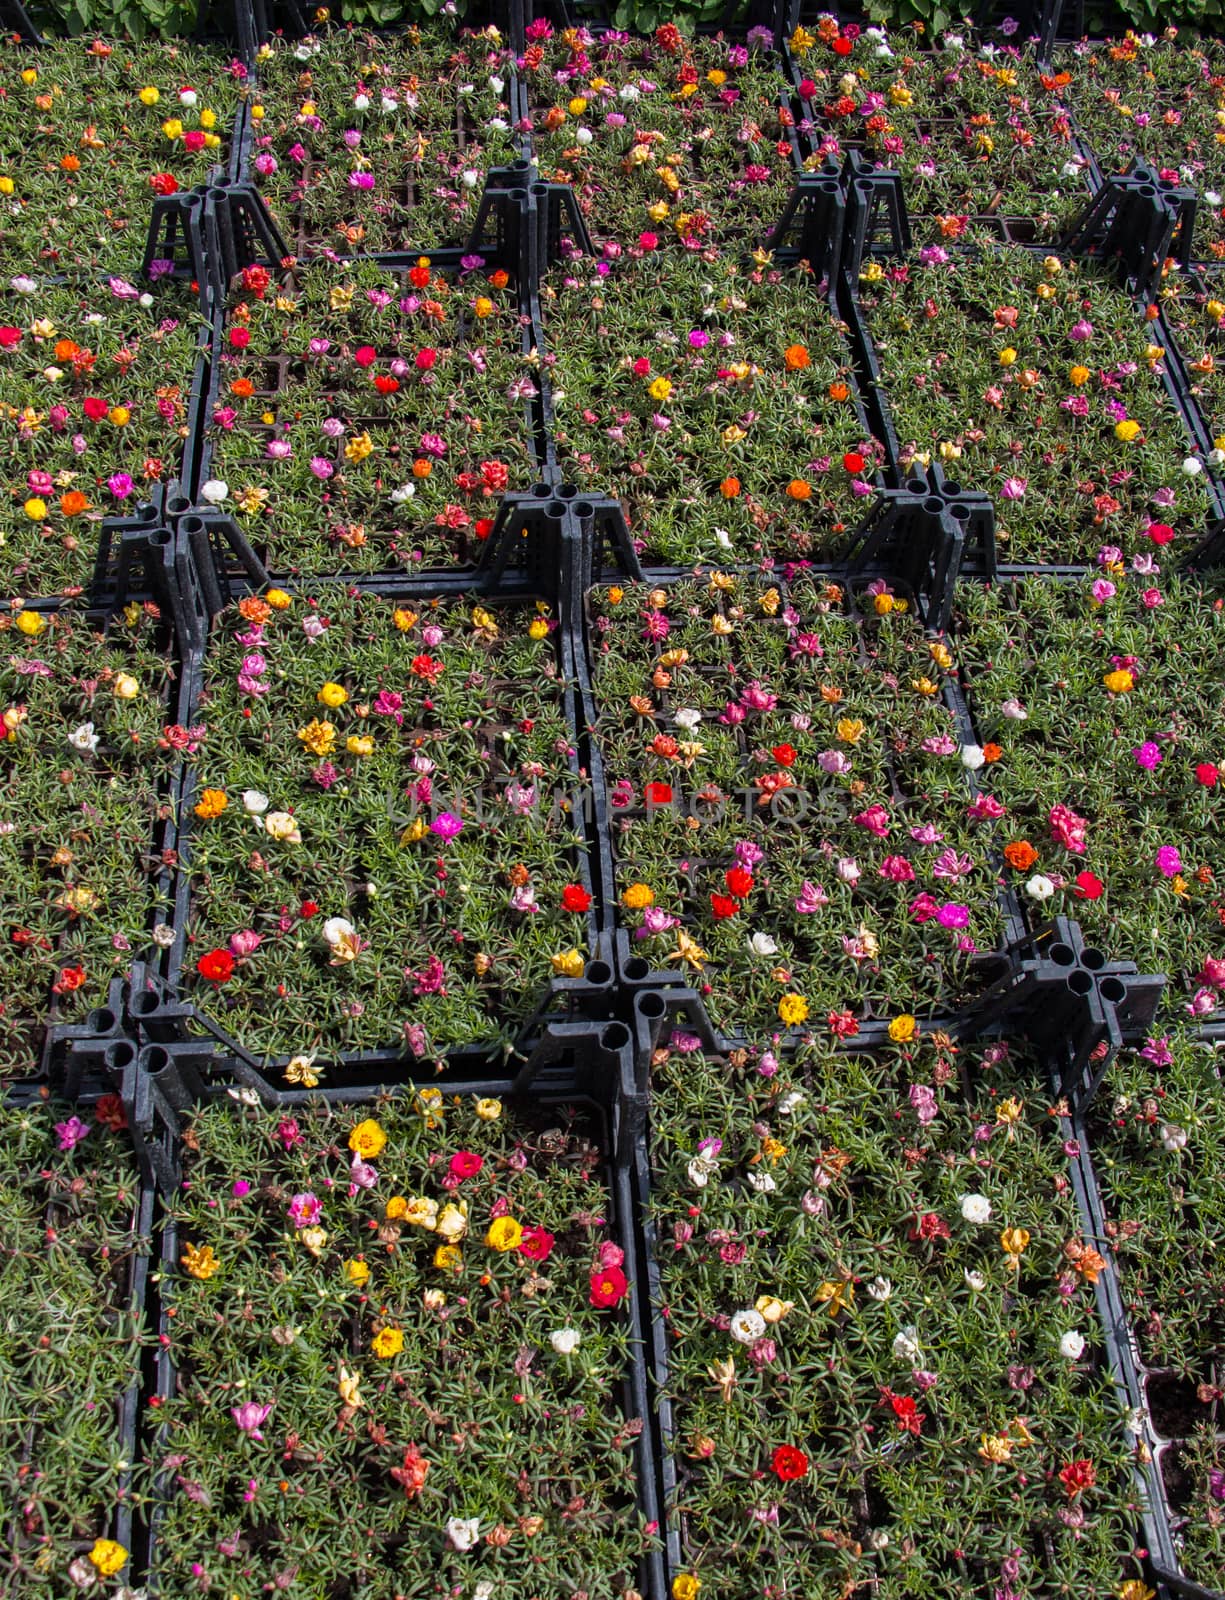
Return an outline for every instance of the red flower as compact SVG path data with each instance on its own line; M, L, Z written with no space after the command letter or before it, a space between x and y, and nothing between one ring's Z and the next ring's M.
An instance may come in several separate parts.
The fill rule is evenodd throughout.
M415 1443L410 1443L405 1449L402 1467L392 1468L389 1475L404 1488L407 1498L411 1500L422 1491L430 1468L430 1463L420 1453Z
M95 1107L95 1120L115 1133L127 1128L127 1115L121 1098L117 1093L107 1092L100 1097Z
M924 1414L919 1412L915 1401L912 1397L895 1395L886 1389L882 1393L882 1400L889 1403L901 1430L919 1436L922 1424L926 1419Z
M794 764L797 758L797 751L789 744L783 744L772 748L771 754L776 762L782 767L789 768Z
M490 518L483 518L477 520L474 525L474 532L476 537L481 540L487 540L493 531L494 525L494 519Z
M851 1038L859 1033L859 1025L857 1019L848 1011L836 1012L832 1011L827 1014L827 1025L836 1038Z
M427 654L421 654L414 657L410 665L410 669L413 674L432 683L436 682L444 669L444 663L440 660L434 658Z
M314 917L319 912L319 907L317 903L312 900L307 900L302 902L299 912L300 918L307 919Z
M641 378L649 375L651 368L650 358L640 357L633 364L633 369L634 375Z
M250 331L244 327L239 326L229 329L228 337L231 347L240 350L248 347L250 340Z
M833 41L832 47L835 54L841 56L846 56L850 54L853 48L853 42L848 38L840 36Z
M1174 537L1174 531L1172 527L1163 523L1155 522L1150 524L1144 534L1157 545L1162 546L1171 542Z
M809 1472L809 1459L803 1451L791 1445L781 1445L774 1451L772 1458L772 1468L782 1482L789 1482L804 1478Z
M483 1169L484 1161L479 1154L469 1151L458 1151L452 1157L449 1164L449 1172L452 1177L464 1180L476 1176Z
M174 174L167 172L159 172L151 175L149 179L149 185L155 194L166 197L175 194L178 189L178 184Z
M523 1229L518 1249L519 1253L533 1261L546 1261L551 1254L555 1241L554 1235L545 1228L533 1225L529 1225Z
M221 984L229 980L233 973L236 959L226 950L218 948L209 952L197 961L197 970L202 977L213 983Z
M646 785L644 789L644 795L646 802L650 805L661 806L671 804L673 793L671 785L657 780Z
M1087 1459L1079 1459L1071 1462L1062 1469L1058 1476L1069 1498L1073 1499L1086 1490L1094 1486L1096 1482L1096 1473L1093 1463Z
M616 1306L624 1298L628 1291L628 1280L620 1267L611 1266L591 1273L590 1280L590 1303L595 1308L608 1308Z
M185 149L190 153L197 153L205 148L205 132L201 130L192 130L184 133L183 137Z
M81 988L87 980L87 973L85 967L79 966L67 966L61 969L58 979L52 985L52 992L58 994L72 993Z
M9 325L0 326L0 348L8 349L13 347L19 343L23 335L23 329Z
M908 1236L912 1242L950 1238L950 1229L943 1219L936 1213L926 1213L920 1215L912 1225Z
M1099 899L1104 892L1104 883L1091 871L1085 870L1078 874L1075 880L1073 891L1075 897L1093 901Z
M437 351L432 348L424 348L415 354L415 365L419 371L429 371L435 366L437 359Z
M491 494L503 492L508 487L509 479L509 471L505 464L499 461L486 460L480 464L480 470L481 478L487 493Z
M430 281L430 271L428 267L418 265L411 269L409 275L410 282L414 288L427 288Z
M393 394L399 390L400 386L399 380L393 376L382 374L374 376L373 382L375 387L382 396Z
M734 916L740 908L739 904L736 900L724 895L713 894L709 897L713 915L718 920L728 919Z
M847 452L843 458L843 467L849 474L857 474L864 471L866 464L864 456L858 452Z
M105 419L108 414L109 407L105 400L97 397L87 397L83 403L83 410L87 419L96 422Z
M580 884L567 884L562 891L561 903L564 910L572 912L585 912L591 907L592 897Z
M753 891L754 881L751 873L740 867L735 867L725 872L725 881L728 891L739 899L744 899Z
M354 353L354 361L359 367L366 369L373 365L378 356L374 347L367 345L357 347Z
M1220 772L1217 766L1211 763L1199 763L1195 769L1195 779L1202 786L1209 789L1215 787L1220 778Z

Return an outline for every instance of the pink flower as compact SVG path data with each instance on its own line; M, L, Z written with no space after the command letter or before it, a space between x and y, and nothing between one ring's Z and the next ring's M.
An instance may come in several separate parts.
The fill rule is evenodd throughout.
M915 878L914 868L905 857L898 855L889 855L883 861L879 869L879 875L887 881L898 883L905 882L913 882Z
M1116 586L1107 579L1096 579L1091 586L1091 593L1094 600L1098 603L1102 603L1116 595Z
M680 919L666 912L661 907L649 907L644 911L642 924L635 931L636 938L644 938L666 932L678 926Z
M822 887L806 879L802 885L800 894L796 899L794 904L796 912L802 914L813 914L822 906L828 904L828 896Z
M889 813L882 803L877 802L854 817L853 821L878 837L886 837L889 832Z
M254 953L262 942L262 936L250 929L237 932L231 936L228 942L230 953L239 958L248 956Z
M940 909L938 904L930 893L924 891L919 893L911 903L908 913L915 922L922 924L937 917Z
M350 1186L349 1193L351 1198L359 1189L368 1190L374 1187L378 1180L377 1170L371 1165L363 1160L358 1153L354 1152L351 1162L350 1171Z
M937 858L933 865L932 870L935 877L946 881L955 882L972 871L974 861L967 855L958 855L953 848L946 848Z
M983 792L967 807L966 816L972 820L997 820L1006 814L1006 807L997 800L993 795Z
M908 1097L909 1102L921 1125L926 1126L934 1120L938 1114L938 1102L934 1091L930 1086L918 1084L910 1085Z
M58 1149L62 1152L70 1151L88 1136L91 1127L74 1115L63 1122L54 1124L58 1142Z
M1004 499L1016 501L1022 499L1027 489L1027 479L1016 476L1011 476L1005 479L1001 487L1001 494Z
M817 762L822 771L829 775L844 775L851 770L852 764L850 760L843 752L835 750L825 750L818 755Z
M1166 845L1158 848L1155 857L1155 864L1158 870L1167 878L1174 878L1182 869L1182 863L1180 853L1176 847Z
M1082 855L1087 852L1087 835L1088 820L1078 815L1065 804L1060 803L1051 808L1049 818L1052 838L1073 854Z
M300 1229L317 1224L322 1214L322 1206L320 1200L311 1192L295 1194L290 1203L289 1215L296 1227Z
M1204 961L1198 981L1204 985L1220 989L1225 987L1225 959L1208 957Z
M272 1404L262 1405L252 1401L248 1401L238 1407L231 1408L230 1413L238 1428L252 1439L259 1442L263 1442L264 1437L260 1429L273 1408Z

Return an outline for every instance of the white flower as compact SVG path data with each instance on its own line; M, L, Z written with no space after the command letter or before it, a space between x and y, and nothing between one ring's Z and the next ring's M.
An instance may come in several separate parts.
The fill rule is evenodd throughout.
M581 1335L579 1331L571 1328L563 1328L552 1332L549 1337L551 1347L557 1355L570 1356L578 1348L581 1340Z
M1028 719L1028 711L1021 701L1015 698L1010 698L1001 704L1000 710L1002 715L1009 720L1023 721Z
M480 1518L450 1518L446 1524L446 1535L454 1549L462 1553L469 1551L477 1543L479 1536Z
M1055 888L1050 878L1042 874L1036 874L1027 881L1025 886L1026 892L1033 900L1040 903L1050 899L1055 894Z
M161 948L169 948L174 942L176 936L173 927L164 923L157 923L152 932L153 942Z
M733 1338L744 1345L752 1345L765 1335L767 1327L764 1317L755 1309L750 1308L738 1311L731 1316L729 1330Z
M674 722L679 726L689 731L695 729L702 720L702 714L698 709L683 707L674 713Z
M140 295L138 303L142 308L147 309L154 305L155 301L154 297L151 293L145 292Z
M67 742L76 750L91 755L95 754L99 743L99 736L94 730L94 725L92 721L88 721L81 724L67 735Z
M585 146L590 145L593 141L594 135L591 129L586 126L580 126L577 130L575 135L576 141L580 146Z
M63 369L55 366L49 366L43 369L42 376L44 380L51 384L57 383L64 375Z
M968 1194L962 1197L960 1204L961 1214L964 1220L976 1224L986 1224L991 1218L991 1206L986 1197L979 1194Z
M39 287L37 280L24 275L18 275L10 279L10 287L18 293L29 294L37 292Z
M986 1280L983 1274L979 1271L967 1269L964 1273L964 1280L968 1287L975 1293L981 1292L985 1287Z
M496 76L491 75L488 81L490 86L496 95L501 95L505 86L504 80Z
M624 101L631 102L636 101L640 96L640 92L636 85L632 84L626 84L619 90L619 98Z
M1195 477L1202 473L1203 469L1203 463L1198 458L1192 457L1186 457L1182 464L1182 473L1189 478Z
M1125 1415L1124 1424L1124 1430L1139 1438L1144 1433L1145 1413L1141 1407L1130 1408Z
M1081 169L1079 162L1073 160L1065 163L1061 170L1064 177L1075 177L1079 176Z
M507 132L509 128L509 124L506 119L499 117L495 117L490 119L487 125L490 130L495 132L502 133Z
M416 493L415 484L407 483L390 492L390 498L394 504L402 504L412 499Z
M1059 1342L1059 1350L1061 1355L1068 1360L1075 1361L1079 1359L1085 1348L1085 1340L1077 1331L1071 1330L1064 1334Z
M867 1286L867 1294L875 1301L883 1303L889 1299L893 1291L893 1287L890 1281L882 1276L878 1275Z
M985 763L985 755L983 749L977 745L966 745L961 748L960 755L962 763L968 770L975 771L981 768Z
M1219 467L1225 463L1225 450L1214 447L1209 453L1208 458L1209 462L1215 467Z
M266 812L270 803L268 796L254 789L248 789L243 792L242 799L242 804L246 812L253 816L259 816Z
M369 96L363 93L359 93L354 96L353 102L354 110L363 111L369 108L370 102Z
M920 1347L916 1335L916 1330L912 1324L900 1330L893 1342L892 1353L895 1360L912 1364L918 1361L920 1354Z
M462 182L465 187L470 189L475 188L479 180L480 173L475 169L465 169L462 174Z
M714 1163L703 1157L696 1157L688 1163L687 1172L690 1182L697 1188L704 1188L708 1183L710 1178L717 1169Z
M1207 204L1214 207L1221 204L1222 198L1220 194L1215 191L1209 190L1205 192L1203 197Z
M475 1587L473 1591L473 1600L493 1600L495 1593L495 1585L493 1580L483 1578Z
M1160 1130L1160 1136L1163 1147L1169 1152L1177 1152L1186 1146L1188 1139L1187 1129L1175 1124L1162 1124Z
M351 922L342 917L333 917L326 920L322 928L322 936L325 942L332 946L338 946L343 939L353 936L356 930Z
M747 1174L747 1179L751 1187L760 1193L772 1193L776 1191L777 1185L772 1175L765 1171L755 1170Z
M720 547L726 550L731 550L733 546L730 534L725 529L715 528L715 538Z
M385 115L389 115L395 112L398 108L398 102L394 97L383 94L380 99L380 111Z
M749 937L748 942L751 953L760 957L771 957L777 954L778 950L777 942L769 935L763 932L756 932Z
M790 1115L805 1101L806 1097L801 1091L791 1091L779 1103L777 1108L780 1115Z
M209 503L215 505L219 505L227 499L229 492L227 483L218 479L209 479L201 486L200 493L201 497Z
M304 43L296 46L292 53L295 59L301 62L307 61L311 59L312 52L310 46Z
M178 97L181 105L190 109L195 107L198 102L198 96L196 91L189 87L185 87L180 92Z

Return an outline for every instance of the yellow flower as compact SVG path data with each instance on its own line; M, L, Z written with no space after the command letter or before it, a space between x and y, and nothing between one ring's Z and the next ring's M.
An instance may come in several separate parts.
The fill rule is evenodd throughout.
M387 1143L387 1136L376 1119L366 1119L355 1126L351 1131L348 1142L349 1149L367 1161L375 1159L381 1154Z
M16 626L19 631L29 637L37 637L47 628L47 621L41 614L28 610L22 610L16 617Z
M661 376L653 381L649 386L648 392L652 398L658 402L664 402L670 397L673 387L671 380Z
M443 1096L440 1090L431 1087L422 1089L415 1098L415 1111L424 1118L427 1128L433 1128L441 1125L443 1118Z
M160 99L160 92L156 86L146 86L139 91L138 97L142 104L148 107L156 105Z
M1023 1228L1012 1227L1005 1230L999 1235L1001 1247L1005 1254L1008 1266L1014 1271L1019 1268L1021 1256L1030 1243L1030 1234Z
M120 1571L128 1560L128 1552L122 1544L109 1539L99 1538L94 1543L89 1553L89 1559L99 1574L104 1577L112 1577Z
M298 730L297 736L312 754L321 758L327 756L333 749L337 735L335 727L328 721L321 722L317 719L313 719L305 727Z
M950 670L953 665L953 659L947 647L942 643L937 642L929 644L929 654L934 663L943 670Z
M1103 679L1104 686L1112 693L1123 693L1130 692L1134 687L1134 677L1131 671L1127 669L1119 669L1106 674Z
M15 191L15 185L13 180L6 175L0 177L0 194L7 196L13 195Z
M935 696L939 691L939 686L927 676L923 676L911 681L911 687L917 693L925 697Z
M357 757L367 757L374 753L375 741L372 735L351 735L347 738L345 747L348 754Z
M278 588L270 588L265 596L266 603L276 610L285 610L292 604L292 598L285 590Z
M802 26L797 26L793 32L790 41L792 52L798 57L803 57L816 43L816 36Z
M319 690L316 697L319 702L331 709L336 709L345 704L349 697L346 689L340 684L330 681L324 683Z
M517 1249L523 1237L523 1229L518 1221L508 1216L503 1216L496 1219L490 1224L485 1240L487 1246L499 1252L504 1253Z
M549 630L547 620L538 617L532 620L528 628L529 637L536 641L547 638Z
M393 611L393 623L397 630L403 632L410 631L418 619L418 615L408 608L398 607Z
M186 1243L179 1261L189 1275L202 1281L206 1281L220 1269L221 1263L216 1257L211 1246L206 1245L201 1247Z
M984 1459L994 1464L1003 1464L1009 1461L1014 1447L1013 1442L1006 1432L995 1436L983 1433L977 1453Z
M317 1225L302 1229L298 1234L299 1241L308 1252L316 1259L320 1257L329 1237L327 1231Z
M767 1323L772 1325L776 1324L794 1308L794 1302L782 1300L775 1296L765 1295L759 1297L755 1303L755 1308Z
M362 1408L364 1403L361 1397L359 1379L348 1371L343 1364L339 1367L337 1387L338 1393L344 1404L354 1409Z
M917 1020L912 1014L900 1014L889 1023L888 1032L890 1039L896 1042L908 1042L914 1038L918 1030Z
M997 1123L1011 1128L1021 1120L1023 1115L1023 1104L1016 1096L1009 1096L997 1108L996 1119Z
M374 1336L371 1346L373 1354L383 1360L394 1358L403 1351L404 1339L402 1331L397 1327L385 1327Z
M571 978L581 978L585 969L585 962L583 957L577 949L572 948L553 955L551 959L551 965L555 974Z
M679 962L687 965L697 972L703 971L705 964L710 958L707 952L689 935L682 929L677 929L677 948L667 956L668 963Z
M1126 1579L1115 1592L1117 1600L1156 1600L1156 1591L1148 1587L1141 1578Z
M329 297L331 310L335 312L350 310L355 290L351 286L336 285L331 288Z
M268 499L268 490L252 485L247 485L240 492L236 498L236 503L245 514L253 516L263 508Z
M477 1100L474 1107L474 1112L478 1119L491 1122L499 1119L503 1111L502 1103L499 1099L486 1097Z
M222 814L229 804L228 797L224 790L212 788L206 788L203 792L200 801L193 807L195 815L205 820L211 820Z
M34 522L45 520L48 514L47 502L39 496L30 496L24 503L24 510L27 517Z
M457 1272L462 1269L463 1261L462 1252L457 1246L448 1244L438 1247L434 1253L433 1264L436 1269L440 1270Z
M776 1164L786 1152L787 1147L780 1141L768 1135L762 1142L762 1152L770 1160L772 1164Z
M816 1291L815 1298L819 1303L828 1303L829 1314L832 1318L842 1310L848 1310L852 1308L855 1290L853 1280L823 1282Z
M363 461L373 452L374 446L368 431L363 432L347 442L344 451L345 456L350 462L357 463Z
M803 996L796 993L788 993L781 997L778 1004L778 1014L782 1022L788 1026L799 1024L806 1020L809 1014L809 1004Z
M853 744L857 744L866 730L866 726L861 719L841 718L836 725L836 735L840 741Z
M120 671L115 677L112 684L112 692L116 698L123 700L130 700L136 698L141 690L138 680L130 674Z
M165 136L172 141L177 139L183 135L183 124L178 118L172 118L165 121L162 125L162 130Z
M359 1259L349 1259L344 1262L343 1271L350 1282L360 1288L366 1284L370 1275L370 1269L368 1263Z
M671 1590L672 1600L695 1600L701 1587L700 1579L694 1575L683 1573L679 1573L673 1578Z
M314 1055L299 1054L292 1057L285 1068L284 1079L291 1084L307 1088L315 1088L320 1080L320 1073L314 1069Z
M1078 364L1071 367L1068 374L1069 382L1078 387L1086 383L1091 376L1090 369Z
M115 426L126 426L130 419L131 415L129 407L118 405L111 408L108 413L108 419Z
M209 130L216 126L217 118L216 113L209 108L205 108L200 111L199 118L202 128Z
M1018 353L1014 347L1006 347L1000 351L997 358L1000 365L1006 367L1011 366L1017 359Z
M894 596L886 593L881 593L873 596L873 609L878 616L885 616L891 613L895 606Z
M1048 276L1053 277L1061 273L1062 269L1062 263L1058 257L1051 255L1043 259L1043 266L1044 270Z
M1138 438L1141 431L1140 424L1133 420L1129 419L1115 423L1114 430L1115 437L1123 442L1132 442Z

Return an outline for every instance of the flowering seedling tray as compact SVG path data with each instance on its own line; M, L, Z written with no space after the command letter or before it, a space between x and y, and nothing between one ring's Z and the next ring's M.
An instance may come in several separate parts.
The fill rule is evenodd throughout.
M6 1365L6 1404L0 1435L12 1486L5 1517L7 1581L13 1594L39 1593L45 1585L86 1584L124 1569L133 1544L134 1516L144 1497L144 1468L138 1453L138 1406L154 1193L142 1185L122 1132L123 1110L116 1096L82 1119L60 1102L6 1096L2 1119L6 1157L4 1188L5 1260L0 1275L6 1298L6 1332L15 1352Z
M729 1598L743 1594L750 1564L768 1561L773 1575L804 1593L868 1583L925 1581L942 1593L989 1593L1003 1566L1034 1585L1069 1581L1105 1592L1139 1569L1124 1557L1138 1513L1123 1413L1095 1322L1093 1284L1106 1274L1077 1213L1066 1126L1045 1117L1046 1088L1039 1063L1000 1044L957 1051L939 1037L866 1057L825 1054L783 1061L770 1048L742 1050L726 1060L694 1059L691 1040L660 1048L653 1065L649 1243L670 1580L690 1595L689 1578ZM974 1349L988 1389L965 1385L950 1351L963 1341ZM989 1141L993 1159L981 1168L940 1158ZM1043 1281L1067 1276L1068 1290L1054 1319Z
M244 1595L291 1567L299 1581L325 1583L341 1570L388 1599L407 1585L442 1595L457 1581L540 1581L555 1561L559 1583L621 1579L651 1600L665 1600L646 1360L636 1313L646 1287L639 1274L637 1196L624 1162L614 1159L610 1102L521 1105L425 1092L379 1102L370 1117L316 1104L289 1118L232 1102L201 1112L185 1133L181 1186L168 1199L158 1286L161 1336L156 1398L158 1478L146 1562L149 1594L175 1594L193 1561L225 1568L227 1588ZM240 1279L256 1240L275 1281L253 1297ZM548 1430L549 1451L538 1454L516 1446L534 1427ZM498 1417L464 1418L477 1395ZM473 1233L459 1238L462 1206ZM466 1145L439 1166L457 1137Z
M588 844L595 826L577 716L573 646L555 608L539 603L434 594L426 583L378 595L334 586L243 600L216 619L205 660L194 663L186 727L207 730L190 741L177 800L175 913L142 1010L175 1024L150 1040L181 1039L192 1015L255 1069L271 1059L284 1087L305 1087L330 1062L350 1076L397 1058L422 1065L460 1050L471 1060L514 1054L550 1014L596 1014L612 981L611 953L602 944L603 885ZM419 961L403 913L406 895L418 909ZM221 927L237 905L246 906L249 929ZM338 986L360 978L360 1004L351 1006ZM385 989L386 1017L366 1017ZM218 868L243 880L219 889ZM261 968L274 950L278 970L261 978ZM366 651L366 679L352 675Z

